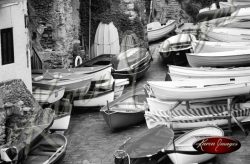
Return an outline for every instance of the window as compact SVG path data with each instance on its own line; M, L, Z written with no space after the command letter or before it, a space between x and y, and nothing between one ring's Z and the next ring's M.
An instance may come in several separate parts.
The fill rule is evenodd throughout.
M9 28L7 29L1 29L1 57L2 65L13 63L14 63L14 53L13 36L13 28Z

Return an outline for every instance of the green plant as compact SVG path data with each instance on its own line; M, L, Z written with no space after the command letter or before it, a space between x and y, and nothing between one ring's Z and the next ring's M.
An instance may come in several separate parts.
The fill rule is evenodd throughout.
M123 10L121 8L113 7L110 1L104 0L92 0L91 11L91 43L95 42L94 41L95 33L98 26L100 22L102 22L108 24L112 21L118 30L120 43L126 31L133 31L141 41L142 45L140 46L144 46L144 27L141 21L137 18L133 21L129 20L129 16L125 14ZM89 3L85 1L87 0L82 0L81 3L81 13L80 11L81 17L81 34L84 40L85 45L86 47L88 46L89 36L89 12L88 14L89 8Z

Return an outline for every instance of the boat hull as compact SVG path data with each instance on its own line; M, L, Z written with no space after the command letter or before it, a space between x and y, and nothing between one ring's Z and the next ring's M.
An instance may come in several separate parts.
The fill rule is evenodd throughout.
M70 74L75 74L79 76L79 77L82 76L91 75L92 77L92 81L97 81L110 79L112 66L111 64L109 65L97 66L91 67L79 65L79 66L75 68L65 69L48 69L49 74L50 73L55 73Z
M50 134L43 136L43 138L33 147L32 147L30 152L27 157L27 158L24 162L24 164L36 164L43 163L54 164L60 160L62 158L66 151L67 143L67 139L65 136L58 134ZM50 142L47 141L49 140Z
M107 91L109 92L95 96L94 94L93 96L89 95L89 96L85 98L84 96L82 97L80 97L74 100L73 103L75 107L101 107L106 105L108 101L109 102L112 102L114 99L114 91Z
M196 40L195 36L194 36L190 34L178 34L176 35L171 37L165 40L160 46L159 52L164 53L164 52L179 51L186 50L191 48L191 42L192 40Z
M37 86L33 86L33 93L32 93L34 98L40 103L53 103L59 100L63 97L65 90L65 88L61 87L56 87L58 88L53 87L53 88L41 85L35 85Z
M146 101L146 97L144 92L142 88L137 88L136 90L128 92L124 94L109 104L105 106L100 110L109 128L112 130L123 128L138 124L146 120L144 118L145 109L144 102Z
M197 15L197 21L199 22L206 21L218 18L229 16L235 11L236 11L236 8L232 7L228 7L226 8L217 9L213 10L207 11L202 12Z
M188 64L188 59L187 61L186 53L190 53L190 52L189 48L188 50L175 51L167 52L160 52L160 57L161 55L162 61L166 64L171 64L176 65L183 66Z
M175 145L177 150L186 151L196 151L193 147L193 143L194 143L200 139L203 138L208 137L212 137L217 136L215 137L222 136L220 137L224 136L224 134L223 130L217 127L209 126L207 127L201 128L188 132L181 136L176 139L175 140ZM172 153L167 155L169 156L169 157L174 164L186 164L197 163L201 163L213 158L217 154L206 154L206 153L198 155L191 155L183 153ZM174 148L172 144L171 146L170 144L169 149L173 149ZM185 147L182 147L182 145L185 145Z
M168 100L172 101L181 100L195 100L204 99L217 98L233 96L248 94L250 89L250 85L249 83L235 84L225 85L221 85L209 87L203 87L199 88L199 87L192 88L191 82L190 84L185 85L186 87L180 83L180 86L172 86L170 85L174 85L175 82L170 82L165 85L161 83L152 82L148 82L156 98L163 100ZM194 83L193 86L195 85Z
M137 37L135 33L130 34L126 35L125 35L123 39L122 38L121 47L121 52L127 51L127 50L135 47L138 46L139 42L139 38Z
M249 49L250 44L247 42L218 42L202 41L196 40L198 41L194 41L190 44L192 44L192 46L194 53L201 53L216 52L220 52L229 51L238 50Z
M248 54L237 55L227 56L216 56L216 54L214 54L210 56L199 56L199 52L196 56L196 54L186 54L189 65L193 67L221 67L240 66L248 66L250 63L250 53Z
M35 85L47 85L45 86L53 88L56 87L63 87L65 88L65 92L78 92L84 94L89 89L92 77L91 75L89 75L85 76L71 79L55 79L47 80L33 81L32 84ZM78 75L73 75L76 76Z
M144 114L144 112L143 111L131 113L120 112L116 111L117 112L109 111L101 111L102 114L106 122L110 129L115 130L113 129L118 129L128 127L134 125L136 125L145 121Z
M167 25L164 25L156 29L154 29L150 30L149 27L147 31L148 35L148 41L150 42L158 40L164 37L166 37L166 35L175 30L176 26L176 24L174 20L170 20L170 21L165 24Z
M50 126L50 130L55 131L63 131L68 129L71 116L70 117L70 113L69 115L65 115L65 116L59 118L55 118L53 123L51 127Z
M148 128L152 128L158 125L168 125L166 126L171 127L175 130L185 130L195 128L208 126L209 125L224 126L228 125L228 120L229 122L227 107L224 103L224 105L220 105L214 106L216 105L205 107L201 107L189 109L177 109L177 111L173 111L171 115L168 111L153 111L147 112L146 110L145 117ZM237 119L240 122L249 118L250 114L250 110L249 105L245 107L243 106L245 105L238 104L238 106L232 111L232 115L234 115ZM231 123L235 123L235 119L231 119Z
M128 80L133 81L141 78L145 75L147 71L150 67L150 65L151 61L149 61L143 64L143 65L138 67L133 70L129 71L116 71L112 73L113 77L116 79L130 79Z
M214 68L208 67L204 68L198 68L184 67L169 65L168 67L170 74L172 80L187 79L187 78L198 79L206 79L229 78L242 77L246 76L250 76L250 67L246 67L230 68Z
M101 22L98 26L95 36L94 46L94 50L95 56L97 56L105 54L112 54L116 55L119 54L120 51L119 36L117 28L114 26L113 22L111 22L108 24L103 23Z
M149 110L152 112L162 111L167 112L170 116L170 110L179 102L175 101L162 101L155 98L147 98L148 106L149 106ZM198 103L194 104L192 104L192 108L207 108L215 106L214 104ZM183 109L186 109L186 105L185 104L181 104L173 110L177 111L181 111L181 113L184 112Z
M207 31L202 33L204 34L200 37L210 40L208 41L213 41L217 42L215 41L224 42L249 42L250 40L250 36L248 35L235 35L234 33L228 34L224 33L220 33L211 31Z

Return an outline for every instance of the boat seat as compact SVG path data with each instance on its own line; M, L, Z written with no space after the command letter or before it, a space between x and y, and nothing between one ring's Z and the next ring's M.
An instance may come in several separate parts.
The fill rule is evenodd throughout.
M161 23L159 22L152 22L147 25L147 30L154 30L161 27Z
M44 161L48 160L49 157L45 156L39 156L33 155L35 156L32 155L28 157L28 159L23 163L26 164L43 164L44 162Z
M36 150L32 152L28 155L31 156L48 156L49 157L54 154L56 150L54 151L49 152L49 151L40 150Z

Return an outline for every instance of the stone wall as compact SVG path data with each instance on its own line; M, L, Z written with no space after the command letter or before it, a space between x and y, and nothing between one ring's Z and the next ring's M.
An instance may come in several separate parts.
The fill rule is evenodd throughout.
M33 40L33 47L39 47L38 51L43 53L48 52L49 54L61 55L71 57L73 49L73 45L79 43L79 28L80 24L79 13L79 0L44 0L40 1L36 0L29 0L29 14L31 21L29 21L33 24L29 26L32 34L36 33L36 37L30 36ZM50 61L50 58L47 58L46 61ZM61 67L67 67L66 65ZM50 55L45 56L50 57ZM45 58L44 56L40 58ZM51 63L47 64L50 65Z
M121 0L119 6L124 12L125 14L129 15L129 19L133 21L134 19L138 18L140 18L138 19L142 21L142 23L146 23L144 22L146 18L145 7L145 1L143 0Z
M11 80L13 81L1 82L0 85L0 148L5 147L12 146L16 146L20 150L24 148L30 144L34 138L35 138L46 128L51 124L54 116L52 109L42 109L36 101L32 95L27 89L24 83L20 80Z
M191 22L193 21L191 17L182 9L180 4L176 1L178 0L155 0L153 4L153 7L155 11L153 14L154 14L154 21L160 21L161 23L165 23L168 19L172 19L176 20L178 24L181 24L187 22Z

